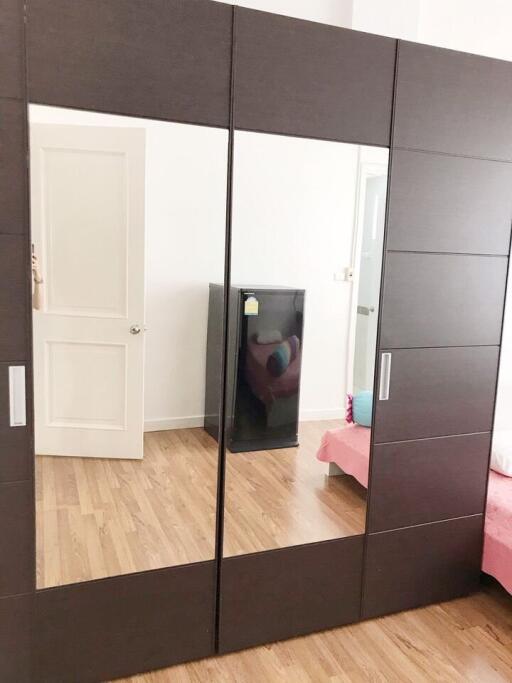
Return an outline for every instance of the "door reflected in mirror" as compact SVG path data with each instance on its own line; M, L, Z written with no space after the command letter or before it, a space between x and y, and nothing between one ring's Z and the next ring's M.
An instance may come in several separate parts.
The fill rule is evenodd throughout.
M31 224L33 248L33 321L37 535L37 588L41 588L214 559L218 445L204 430L205 375L209 282L223 279L227 161L227 134L224 130L31 105L29 110L31 157Z
M226 443L226 473L224 557L363 534L365 527L375 357L387 182L388 149L237 131L235 135L230 311L227 369ZM214 316L222 295L222 287L210 286L210 312Z

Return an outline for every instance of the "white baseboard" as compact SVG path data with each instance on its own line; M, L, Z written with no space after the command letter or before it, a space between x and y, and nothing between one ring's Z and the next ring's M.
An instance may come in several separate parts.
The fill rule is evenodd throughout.
M144 431L147 432L202 427L204 426L204 415L198 415L196 416L189 416L173 418L159 418L146 420L144 424ZM299 417L300 421L313 421L343 419L345 418L345 409L327 409L325 410L309 410L301 411Z
M161 431L187 428L204 427L204 415L200 415L198 416L189 416L173 418L159 418L145 421L144 426L144 432Z
M311 421L330 420L334 420L339 419L344 420L345 416L345 409L341 408L340 409L300 410L299 421Z

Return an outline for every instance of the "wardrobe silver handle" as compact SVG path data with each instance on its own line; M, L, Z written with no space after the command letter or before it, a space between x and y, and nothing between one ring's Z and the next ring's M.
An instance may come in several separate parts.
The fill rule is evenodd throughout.
M381 354L380 380L379 387L379 400L388 400L389 398L390 383L391 369L391 360L392 354L388 352Z
M26 426L26 397L25 374L25 366L20 365L9 366L9 393L10 425L12 427Z

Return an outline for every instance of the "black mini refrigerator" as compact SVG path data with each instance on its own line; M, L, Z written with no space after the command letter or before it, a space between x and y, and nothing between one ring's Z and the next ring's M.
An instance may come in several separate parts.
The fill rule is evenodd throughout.
M229 331L227 365L226 445L231 452L241 452L298 446L298 420L303 334L305 291L282 287L255 287L233 286L230 291L229 312ZM205 430L218 441L219 431L219 420L223 303L224 286L210 283L208 325L205 412Z

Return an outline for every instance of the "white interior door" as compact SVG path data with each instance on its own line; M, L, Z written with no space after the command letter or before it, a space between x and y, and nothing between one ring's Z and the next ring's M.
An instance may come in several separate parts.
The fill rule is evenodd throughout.
M143 427L145 195L145 132L141 129L105 127L32 124L30 128L31 162L31 209L32 239L44 279L42 308L33 314L35 430L35 450L37 454L118 458L143 458Z
M352 321L353 351L349 376L352 375L352 393L364 390L372 390L373 386L380 289L387 181L387 165L372 163L362 165L361 171L359 205L357 213L355 261L356 275L354 283L354 292Z

